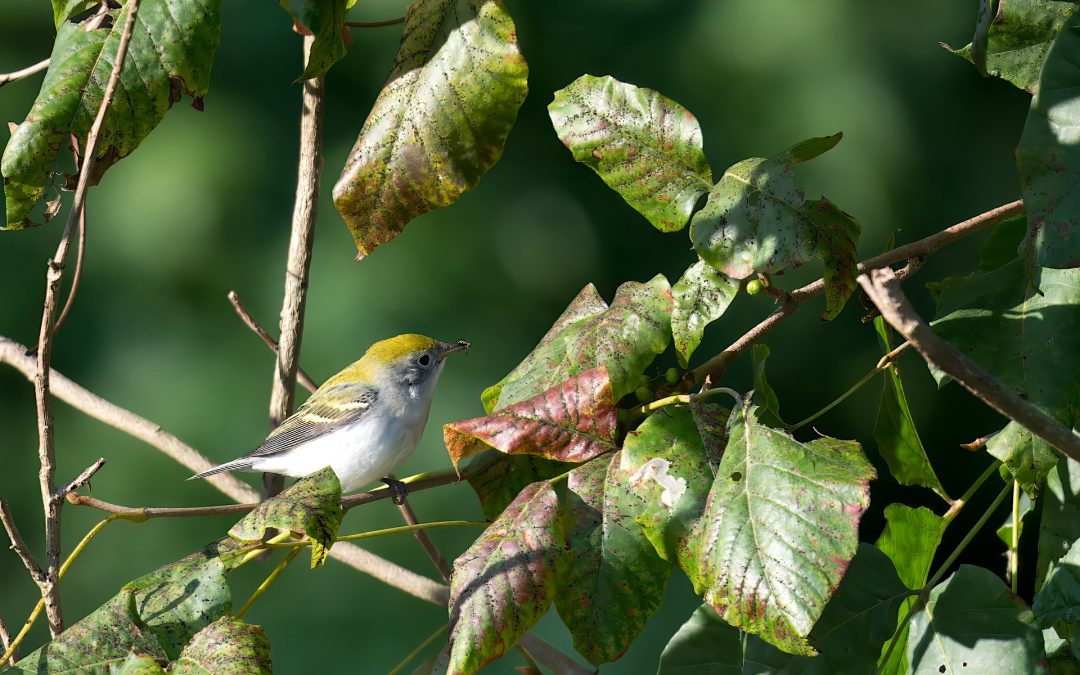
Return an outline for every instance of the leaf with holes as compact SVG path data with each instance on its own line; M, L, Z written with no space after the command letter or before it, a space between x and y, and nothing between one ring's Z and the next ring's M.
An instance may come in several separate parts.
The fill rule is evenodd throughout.
M60 22L47 74L26 120L18 126L6 146L0 166L4 179L6 198L6 229L19 229L36 224L30 220L31 211L43 196L60 149L66 146L70 134L76 135L82 148L101 103L105 87L111 73L127 13L127 5L110 6L108 20L89 30L96 18L77 23L67 19ZM207 93L212 62L219 41L220 23L220 0L143 0L140 4L135 27L116 90L102 126L93 178L95 183L110 166L131 153L156 126L183 90L199 101Z
M869 501L869 482L875 473L857 442L822 438L803 444L784 432L761 425L756 406L747 401L734 410L728 426L730 437L709 496L707 506L691 537L706 602L714 606L726 621L790 653L809 655L816 653L806 638L843 575L858 545L858 522Z
M696 118L682 106L655 91L621 82L609 76L599 77L584 75L556 94L548 109L556 133L578 161L590 167L632 207L663 232L677 231L685 226L698 199L709 191L712 184L711 171L702 151L702 135Z
M685 368L691 355L700 343L706 326L723 315L738 292L739 284L717 272L701 259L688 268L680 279L672 288L674 304L671 319L671 325L679 365Z
M212 675L221 673L268 674L272 672L270 643L262 628L231 617L223 617L196 634L170 669L170 673L181 675Z
M285 9L296 24L305 28L314 36L306 68L299 79L304 80L322 76L337 62L345 56L346 48L343 38L345 15L349 4L348 0L279 0L279 4Z
M559 521L559 498L551 484L545 481L529 485L466 551L455 560L450 591L450 673L473 673L508 651L548 610L554 598L556 566L566 542Z
M262 539L266 530L272 528L304 533L312 539L312 558L311 567L315 568L325 562L329 548L333 545L343 514L341 506L341 487L337 476L332 468L327 467L299 480L275 497L265 500L230 529L229 536L244 542L256 542Z
M1031 499L1035 499L1041 490L1048 474L1058 462L1059 457L1056 451L1043 440L1015 422L1010 422L1002 431L994 435L986 444L986 449L989 454L1003 462L1002 471L1005 477L1018 482Z
M534 482L551 478L562 474L573 468L574 464L551 460L532 455L508 455L489 449L475 457L462 472L463 477L467 480L480 499L482 511L488 520L495 520L508 504L512 502L524 487Z
M620 285L610 306L606 306L590 284L577 297L528 356L506 378L482 392L482 399L488 412L520 402L536 395L592 368L605 366L611 379L612 396L616 402L637 387L638 378L652 361L667 348L671 334L672 295L670 285L661 274L645 283L627 282Z
M455 202L463 192L476 186L482 175L497 161L527 91L527 65L518 48L514 22L499 0L417 0L408 7L402 42L388 80L372 108L333 191L334 202L353 235L361 257L396 237L414 217Z
M444 441L455 468L463 457L476 453L482 449L475 439L506 454L527 454L564 462L582 462L616 448L617 418L611 391L611 384L604 366L584 372L530 399L500 409L490 415L444 425Z

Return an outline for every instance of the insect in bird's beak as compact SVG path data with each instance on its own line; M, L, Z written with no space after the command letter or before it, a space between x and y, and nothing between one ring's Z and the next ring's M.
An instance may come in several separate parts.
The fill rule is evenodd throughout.
M460 351L464 351L469 349L471 345L468 341L461 340L454 343L441 343L439 346L440 358L444 358L448 355Z

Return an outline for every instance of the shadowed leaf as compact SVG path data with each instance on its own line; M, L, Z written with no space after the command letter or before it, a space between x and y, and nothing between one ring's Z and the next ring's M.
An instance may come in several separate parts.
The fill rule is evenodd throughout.
M131 153L162 119L183 89L198 100L207 93L213 57L219 42L220 20L220 0L142 0L117 89L105 118L99 139L93 183L113 164ZM19 229L33 225L29 213L44 195L57 155L68 143L69 134L75 134L82 148L102 101L104 89L114 65L117 49L127 14L126 6L108 10L109 20L94 30L85 30L92 20L77 24L66 20L60 22L48 71L30 112L9 140L0 164L6 185L6 229ZM70 5L66 11L80 8Z
M269 640L262 628L231 617L223 617L198 632L184 649L178 661L174 663L169 672L184 675L229 675L268 674L272 672Z
M665 232L677 231L685 226L698 199L710 190L711 171L703 153L701 132L696 118L682 106L655 91L621 82L609 76L599 77L584 75L557 92L548 110L557 134L578 161L592 168L604 181L658 229Z
M118 666L113 665L110 671L110 675L165 675L165 671L152 656L146 655L137 655L132 652L125 661Z
M256 542L262 539L266 529L271 528L304 533L312 539L312 569L324 562L335 539L343 514L341 506L341 489L339 480L332 468L326 467L321 470L299 480L275 497L262 502L228 531L230 536L245 542Z
M997 528L996 533L999 539L1007 546L1011 547L1012 541L1013 528L1018 527L1019 531L1017 535L1018 538L1023 536L1024 524L1025 519L1034 509L1034 502L1025 492L1020 495L1018 506L1018 519L1014 520L1013 513L1011 508L1002 525Z
M812 242L814 249L824 264L825 303L826 308L822 316L822 320L831 320L838 315L857 286L857 269L856 246L861 230L860 224L854 217L838 208L827 199L823 198L808 202Z
M573 468L573 464L546 459L532 455L507 455L493 450L489 450L478 455L470 462L462 473L479 497L484 515L488 520L495 520L509 503L513 501L523 488L534 482L551 478L562 474Z
M454 203L463 192L476 186L482 176L501 156L504 144L527 92L527 66L518 48L514 23L499 0L417 0L408 7L402 42L389 78L372 108L333 191L335 205L349 227L361 257L396 237L412 219L431 210Z
M700 438L704 445L704 454L710 469L710 473L715 473L728 442L727 423L730 418L731 410L720 405L703 399L699 397L692 397L690 407Z
M1018 250L1024 238L1027 228L1027 218L1023 215L1003 222L992 228L991 232L984 245L980 254L979 271L988 272L1008 264L1018 257Z
M674 304L671 320L672 331L679 364L685 368L691 355L700 343L705 328L708 324L722 316L738 292L739 284L717 272L701 259L688 268L680 279L672 288Z
M986 444L986 449L989 454L1003 462L1003 475L1018 482L1031 499L1036 499L1048 474L1058 462L1059 457L1056 451L1044 441L1016 422L1010 422L1002 431L994 435Z
M343 31L348 0L279 0L279 4L289 13L295 23L308 29L314 35L307 66L299 79L303 80L323 76L330 67L344 57L347 51L343 39Z
M1080 540L1080 463L1063 457L1049 473L1047 477L1046 487L1042 496L1042 507L1038 543L1038 553L1036 571L1036 589L1039 589L1060 558L1067 554L1073 542Z
M1077 629L1080 622L1080 548L1075 541L1064 557L1060 559L1047 577L1044 585L1034 598L1032 609L1042 629L1053 629L1057 636L1075 646L1080 633ZM1051 653L1048 646L1047 653Z
M779 403L777 394L766 379L765 364L772 351L764 344L754 344L751 351L752 365L752 378L754 389L753 400L758 407L758 419L764 424L769 426L782 427L787 426L779 414Z

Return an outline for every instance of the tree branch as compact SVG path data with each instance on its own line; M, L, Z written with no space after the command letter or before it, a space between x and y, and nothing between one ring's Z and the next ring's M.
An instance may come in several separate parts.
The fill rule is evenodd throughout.
M942 248L982 229L996 224L1023 213L1023 203L1021 199L991 210L912 243L898 247L858 264L859 272L885 267L907 260L926 257ZM804 303L824 293L824 279L819 279L791 292L787 301L779 308L724 350L691 372L694 382L701 382L710 374L714 383L734 360L794 312Z
M444 580L449 584L451 577L452 569L426 531L421 529L417 529L412 532ZM417 525L419 521L414 511L409 503L404 498L398 506L407 525Z
M885 320L910 342L926 361L946 373L997 412L1019 423L1072 459L1080 462L1080 436L1064 426L1024 399L955 347L935 334L915 311L904 294L895 273L891 269L883 268L861 275L858 280L863 289L878 308Z
M1 616L0 619L0 647L6 652L10 647L12 639L9 631ZM13 650L7 661L7 665L14 666L17 660L17 650Z
M407 17L402 16L396 18L385 20L360 22L362 21L348 21L344 23L345 26L351 28L374 28L391 26L401 24L405 22Z
M51 60L47 58L37 63L22 69L8 73L0 74L0 87L15 81L29 77L48 68Z
M256 321L248 309L239 298L235 291L230 291L227 297L240 318L272 351L276 355L278 351L278 344L270 335L263 326ZM317 389L317 385L311 377L297 363L297 381L309 391L313 392Z
M35 582L40 585L45 582L45 575L36 559L26 544L17 527L6 500L0 498L0 521L3 525L11 542L11 547L21 560Z
M62 500L69 494L80 488L84 485L102 468L106 461L104 456L88 467L74 479L63 486L56 491L56 496Z

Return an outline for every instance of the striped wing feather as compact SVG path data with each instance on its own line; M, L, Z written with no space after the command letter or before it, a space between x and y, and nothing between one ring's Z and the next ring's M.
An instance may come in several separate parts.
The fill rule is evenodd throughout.
M377 398L377 391L366 385L351 383L333 384L324 390L320 389L292 415L276 428L260 446L246 456L250 457L263 456L285 452L352 424L368 411Z

